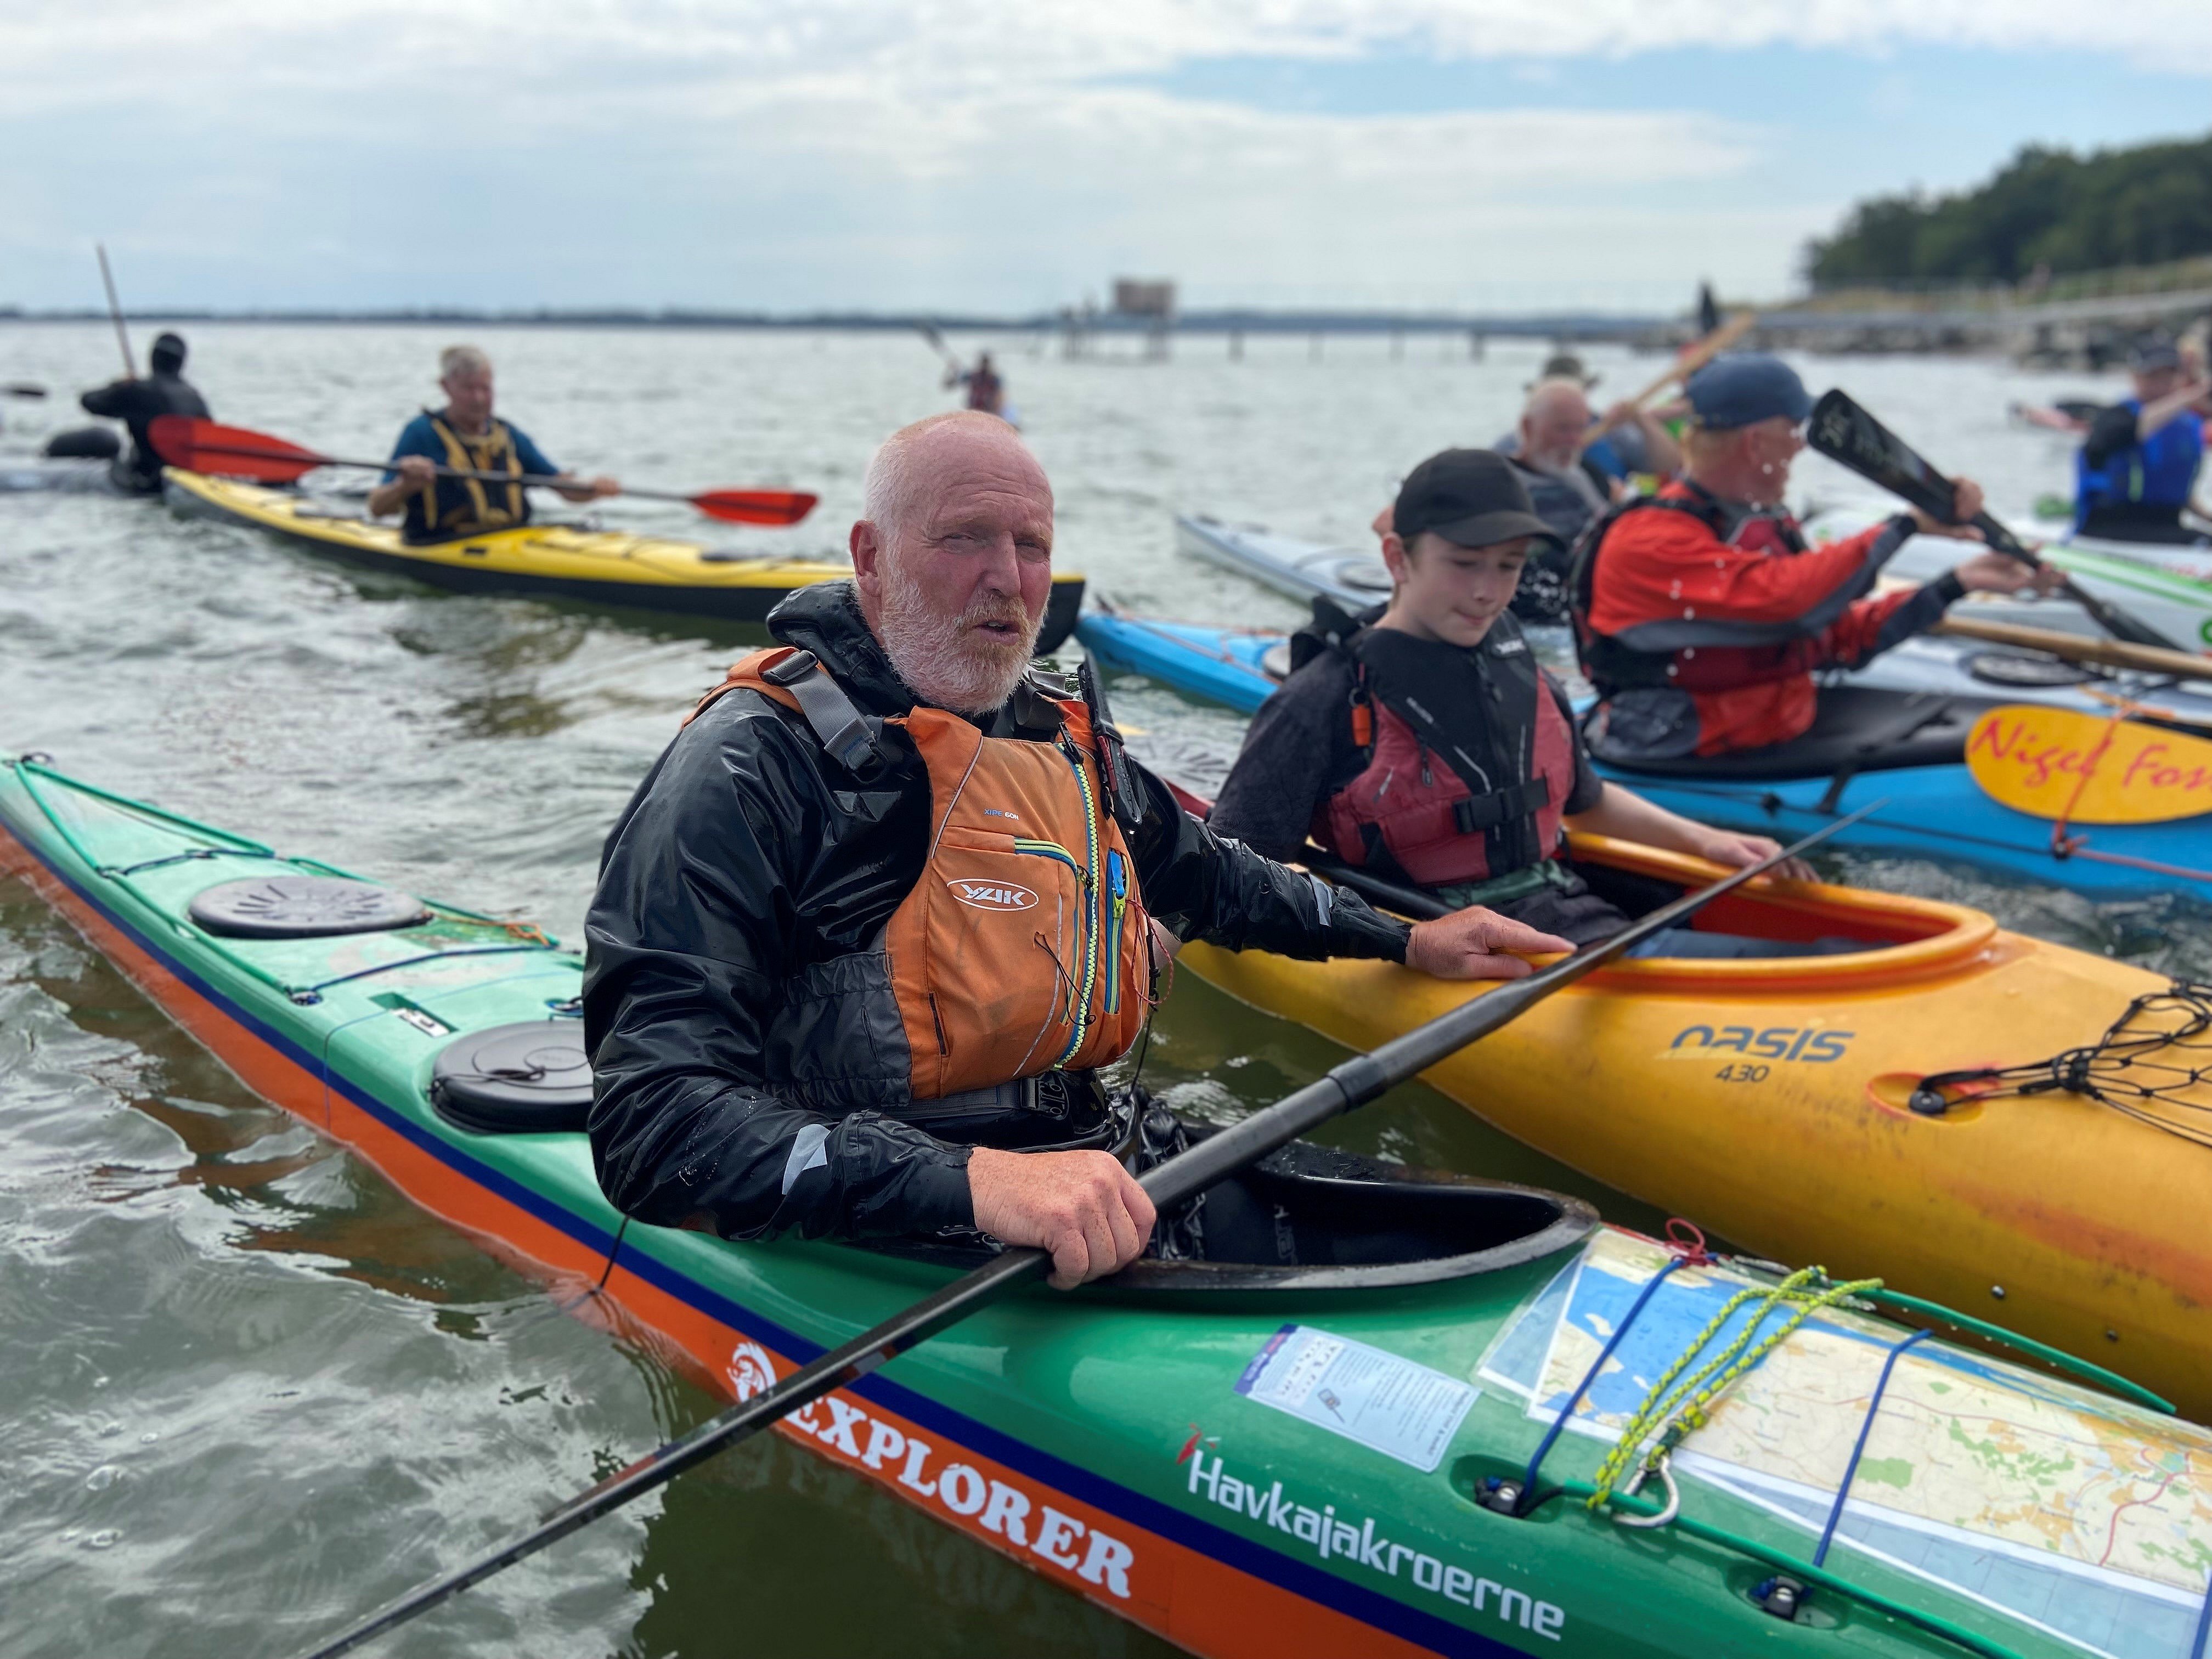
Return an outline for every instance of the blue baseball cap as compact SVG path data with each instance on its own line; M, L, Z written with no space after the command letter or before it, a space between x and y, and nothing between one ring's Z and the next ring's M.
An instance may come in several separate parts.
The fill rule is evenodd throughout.
M1733 429L1778 416L1801 422L1808 417L1814 403L1796 371L1777 356L1757 352L1722 356L1690 376L1685 386L1698 423L1709 429Z

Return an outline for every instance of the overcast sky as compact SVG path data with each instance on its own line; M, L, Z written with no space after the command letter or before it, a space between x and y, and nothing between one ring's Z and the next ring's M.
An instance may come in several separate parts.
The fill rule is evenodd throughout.
M1177 277L1186 305L1680 308L1702 275L1735 298L1779 295L1792 282L1803 242L1867 192L1972 182L2028 140L2091 146L2202 131L2212 119L2212 9L2186 0L973 0L905 5L837 0L9 0L0 10L0 301L43 308L99 303L91 243L106 239L129 302L222 307L616 305L1029 312L1099 294L1115 272Z

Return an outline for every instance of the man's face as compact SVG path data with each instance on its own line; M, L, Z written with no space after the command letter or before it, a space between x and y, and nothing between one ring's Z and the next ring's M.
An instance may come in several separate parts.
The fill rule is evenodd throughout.
M852 542L856 578L870 621L908 684L927 701L963 713L981 714L1005 702L1030 658L1050 595L1054 517L1051 489L1032 455L1011 434L947 424L921 435L908 460L912 483L899 523L855 525Z
M2132 377L2136 398L2145 403L2155 402L2170 395L2183 385L2182 371L2177 367L2137 371Z
M1516 594L1532 539L1526 537L1480 547L1463 547L1432 532L1422 532L1408 548L1394 535L1386 539L1383 550L1398 588L1389 607L1397 620L1416 635L1468 648L1479 645Z
M1805 447L1803 423L1780 416L1753 423L1743 429L1748 462L1746 499L1750 504L1762 507L1779 505L1786 489L1792 462Z
M1572 465L1579 456L1591 421L1587 400L1576 396L1559 395L1543 398L1525 410L1520 425L1523 457L1530 461L1553 466Z
M473 429L481 428L491 418L494 404L493 375L487 370L480 373L465 371L444 378L441 383L447 398L449 412L465 427Z

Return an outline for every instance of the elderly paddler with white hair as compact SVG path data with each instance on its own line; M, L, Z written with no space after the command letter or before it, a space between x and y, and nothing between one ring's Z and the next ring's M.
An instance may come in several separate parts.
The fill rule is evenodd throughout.
M1126 753L1087 675L1074 691L1029 663L1050 588L1054 502L1043 469L1002 420L960 411L896 433L873 458L850 544L854 578L794 592L769 618L778 647L747 656L696 706L610 833L588 924L584 1014L598 1087L589 1131L600 1184L617 1206L639 1220L750 1239L775 1235L1006 1243L1048 1249L1061 1287L1118 1271L1146 1250L1157 1217L1130 1170L1177 1145L1180 1127L1133 1090L1109 1091L1099 1074L1137 1042L1181 939L1297 956L1383 957L1453 979L1516 978L1565 942L1475 908L1410 927L1340 889L1213 836Z
M439 410L424 410L404 428L395 443L388 468L368 497L367 510L372 518L403 512L402 538L414 544L459 539L526 524L532 516L528 489L523 483L450 477L437 469L558 479L554 487L565 500L580 502L620 494L620 484L611 477L581 478L557 468L521 429L495 417L494 370L488 356L477 347L455 344L440 354L440 385L447 401Z

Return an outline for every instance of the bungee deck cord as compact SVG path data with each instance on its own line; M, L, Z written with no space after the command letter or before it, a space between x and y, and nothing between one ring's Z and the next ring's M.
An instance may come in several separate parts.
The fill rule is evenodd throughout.
M2144 1123L2201 1146L2212 1146L2212 982L2176 978L2166 987L2136 996L2098 1039L2041 1060L2012 1066L1972 1068L1925 1075L1910 1097L1911 1109L1923 1115L1941 1116L1961 1099L2063 1091L2082 1095Z

